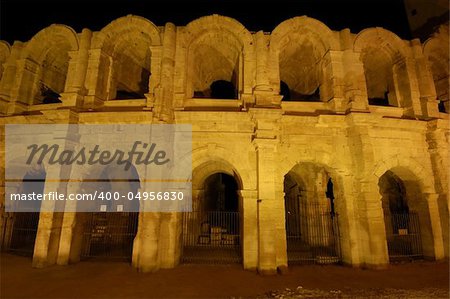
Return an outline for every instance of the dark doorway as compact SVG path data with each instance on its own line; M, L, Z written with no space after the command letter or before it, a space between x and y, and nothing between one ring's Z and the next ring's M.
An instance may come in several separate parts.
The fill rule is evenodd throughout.
M187 263L238 263L242 262L240 242L241 244L240 223L238 187L235 177L222 173L218 173L210 176L205 180L204 187L204 192L197 209L184 215L183 222L183 245L182 262Z
M382 203L384 215L388 252L390 261L409 260L418 259L423 257L420 225L419 224L419 216L417 212L410 209L408 204L406 188L402 180L391 171L387 171L380 179L379 183L380 191L382 195Z
M298 182L292 175L286 174L284 184L285 202L286 232L288 264L327 264L340 262L340 251L339 236L338 215L335 211L334 206L334 200L333 183L329 178L325 191L326 200L316 191L312 191L314 188ZM323 199L314 198L321 196Z
M11 229L10 239L5 242L6 244L7 251L15 254L32 257L33 255L38 228L40 212L41 201L34 201L30 202L21 202L20 212L13 213L13 217L8 219L13 222L11 226L7 224ZM36 165L29 171L24 176L18 193L25 194L43 194L45 185L46 173L42 165Z
M139 209L139 201L128 201L129 193L136 194L140 187L140 180L136 168L132 165L125 166L109 165L104 169L100 175L101 179L99 183L95 185L101 192L120 195L119 200L112 200L98 207L99 212L85 213L81 216L84 220L81 255L81 259L104 259L120 261L131 261L134 240L138 229Z

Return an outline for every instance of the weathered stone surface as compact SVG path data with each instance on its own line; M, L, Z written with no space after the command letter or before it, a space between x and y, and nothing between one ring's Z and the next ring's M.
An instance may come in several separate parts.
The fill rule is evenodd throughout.
M419 41L405 41L383 28L370 28L355 34L346 29L340 32L333 31L319 21L305 16L293 18L282 23L270 33L252 33L234 19L217 15L204 17L180 27L170 23L159 27L144 18L129 15L115 20L96 33L86 29L79 33L64 25L52 25L39 32L29 42L0 43L0 107L2 130L0 151L4 150L4 124L43 123L72 123L95 124L124 123L191 123L193 128L193 177L194 201L202 198L205 180L214 173L222 172L236 178L239 190L243 267L267 274L284 273L289 260L285 200L301 198L318 203L326 214L330 211L329 197L325 196L327 180L333 181L335 212L339 214L340 261L356 266L381 267L389 262L387 239L390 231L385 219L389 197L397 193L381 179L388 172L403 183L409 208L419 213L423 255L435 259L448 257L448 221L450 206L448 197L449 141L448 112L448 25L443 27L422 46ZM140 216L138 232L134 242L133 265L141 271L148 272L176 266L180 261L182 224L181 215L151 213ZM80 227L85 222L80 215L48 213L41 216L34 252L34 266L78 262L80 256ZM219 80L230 82L234 89L232 98L213 98L213 83ZM11 216L1 212L0 240L7 240L11 232ZM49 89L60 96L58 102L47 103L42 88ZM5 181L1 170L0 207L3 207ZM4 171L5 153L1 151L0 164ZM282 80L289 89L279 88Z

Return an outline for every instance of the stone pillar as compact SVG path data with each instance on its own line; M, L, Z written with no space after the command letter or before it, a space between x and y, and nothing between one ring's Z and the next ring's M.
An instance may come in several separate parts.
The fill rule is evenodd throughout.
M59 265L67 265L70 263L78 262L80 258L80 254L73 255L74 249L73 237L77 237L75 236L76 232L75 232L77 213L71 212L64 212L62 223L61 232L60 242L58 251L58 255L56 263ZM79 233L83 234L81 231Z
M0 81L0 113L8 114L14 113L14 107L11 107L12 111L8 111L9 102L12 102L16 100L17 96L16 92L13 91L18 85L20 81L20 77L17 71L18 68L17 63L17 59L19 59L21 55L23 47L23 43L17 41L12 45L11 53L7 61L3 65L3 72L2 77Z
M256 38L256 87L254 87L258 90L270 90L268 74L267 69L268 47L269 42L267 37L265 36L263 31L258 31L255 36Z
M173 92L174 88L173 84L174 76L175 54L176 42L176 30L175 25L171 23L167 23L165 27L164 36L161 65L161 72L160 85L162 89L162 93L161 96L156 98L156 105L155 109L156 109L155 117L159 118L159 120L169 122L173 117Z
M275 274L277 270L277 230L278 222L284 222L284 217L277 201L277 195L275 183L275 152L277 144L277 140L263 139L255 139L254 142L258 158L258 192L259 198L257 202L257 215L258 237L258 271L263 274Z
M86 218L89 214L77 212L77 201L67 201L65 207L65 211L63 215L60 240L57 261L55 262L59 265L66 265L80 261L82 245L84 226ZM80 188L81 183L77 182L70 182L67 186L65 194L76 194L84 191ZM76 165L72 169L73 173L79 174L82 173L81 166ZM77 178L71 175L72 179ZM88 204L83 202L79 204Z
M65 92L61 94L62 100L64 106L76 106L81 105L83 97L87 92L86 87L85 89L86 73L88 68L89 56L89 51L91 43L92 33L89 29L83 29L82 33L81 33L79 49L78 51L73 51L69 52L70 59L65 88Z
M340 251L343 263L356 266L360 265L361 261L360 253L361 249L361 245L358 238L360 229L355 209L355 203L357 202L357 198L355 195L354 180L355 180L353 176L343 173L339 173L339 179L334 182L335 190L335 210L338 214L339 237Z
M450 204L448 199L449 185L449 178L448 174L449 164L449 146L447 141L446 143L446 136L449 130L449 125L448 121L437 119L438 120L429 121L427 135L428 150L430 154L432 170L433 170L436 191L439 195L438 200L437 198L444 244L449 244L449 226ZM449 246L444 246L444 253L447 258L449 255Z
M351 218L347 219L349 227L349 235L353 233L358 239L357 243L351 236L347 242L343 242L343 257L345 261L355 265L361 264L370 267L385 267L389 262L384 221L384 217L381 202L381 196L378 190L378 178L372 174L370 172L375 164L374 149L371 138L369 135L369 128L361 123L367 123L367 118L363 115L355 115L352 123L352 127L348 132L348 140L353 167L352 173L357 184L352 184L350 180L344 179L343 183L345 195L349 197L345 200L348 207L348 213L351 213L351 206L354 205L354 223L351 222ZM351 201L352 185L355 186L354 194L357 198L352 205Z
M343 53L342 51L334 51L330 50L324 55L322 66L323 64L323 77L320 90L321 95L321 99L326 102L330 101L331 106L336 113L343 114L347 111L348 107L348 102L345 97L344 90L345 85L344 80Z
M162 98L161 76L161 64L162 46L150 46L151 54L151 60L150 71L151 73L149 81L149 91L146 95L147 102L146 105L146 109L150 110L154 108L156 98Z
M434 83L433 78L431 72L428 67L427 63L427 59L424 55L422 50L422 46L419 39L415 39L411 41L412 49L415 58L416 66L415 70L420 94L420 98L419 99L421 107L421 111L420 116L425 117L438 117L439 115L438 106L439 102L436 98L436 91L434 87Z
M36 237L32 263L33 267L41 268L46 266L55 264L57 259L63 216L63 213L59 212L53 212L58 210L57 205L65 204L61 202L42 201L41 210L39 217L38 231ZM46 180L52 180L60 177L61 168L59 166L53 166L46 170ZM44 193L55 192L62 192L59 188L59 183L57 183L46 181L44 191Z
M360 59L360 55L361 53L353 51L353 40L349 29L345 29L341 31L341 40L343 47L342 61L343 65L343 82L345 82L344 87L343 85L344 96L347 101L347 108L351 111L368 111L368 106L367 89L366 84L364 66Z
M422 200L423 204L419 211L426 211L423 213L419 213L419 219L420 225L424 256L434 259L439 260L444 258L444 247L442 235L442 231L439 212L437 200L439 196L436 194L425 194L425 198Z
M287 253L286 224L285 200L284 195L284 174L280 174L275 177L275 202L273 203L274 207L273 209L275 218L274 221L275 225L275 245L277 254L276 257L276 265L278 270L284 271L283 268L287 268L288 264Z
M64 211L68 202L64 201L43 201L41 204L41 210L33 257L33 267L42 267L55 264L59 259L60 251L59 249L62 231L62 226L64 222ZM57 192L60 194L67 194L67 183L59 181L62 179L66 179L71 177L72 165L62 165L56 164L52 165L44 161L44 165L47 165L46 174L46 180L44 189L44 193ZM75 138L78 136L75 131L69 131L64 127L59 131L53 131L54 142L66 150L73 150ZM68 254L60 263L67 263ZM63 244L66 246L69 245L70 249L71 242ZM75 193L77 191L68 189L70 192ZM73 130L75 127L69 127L69 130ZM67 118L64 122L68 122Z
M139 221L137 234L134 241L133 246L132 265L140 272L154 272L160 269L159 254L160 218L161 217L160 213L154 212L141 212L139 216ZM144 205L149 203L144 201Z
M108 87L111 74L112 70L112 58L100 49L90 49L89 52L89 58L85 85L87 89L87 94L85 97L84 108L94 108L98 106L102 105L103 101L107 100L108 92Z
M371 181L361 181L360 186L360 191L357 204L359 215L357 216L360 220L359 225L360 229L359 230L361 249L361 263L370 268L384 268L389 262L384 216L380 196L377 189L377 180Z
M404 115L409 117L413 117L416 115L421 115L420 95L415 68L415 61L411 58L404 58L394 63L393 69L394 83L396 87L397 97L399 100L400 107L404 108Z
M241 199L240 204L241 218L240 216L241 228L241 232L242 236L241 239L243 259L243 265L244 269L251 270L257 270L258 266L258 238L257 213L257 190L239 190L240 195Z
M256 104L257 107L279 107L281 104L281 100L282 96L278 94L279 92L279 88L274 88L269 84L268 65L269 41L262 31L259 31L256 35L256 84L254 92ZM279 74L278 77L278 85L279 83ZM273 53L272 53L272 55L278 55Z
M31 59L25 58L16 61L16 79L15 83L10 92L11 99L7 113L9 114L20 113L26 111L28 105L33 105L35 100L35 96L37 92L40 68L39 64Z
M164 269L165 268L173 268L179 264L181 256L181 245L182 223L183 213L177 212L173 212L171 213L161 213L160 223L159 242L158 246L160 267Z

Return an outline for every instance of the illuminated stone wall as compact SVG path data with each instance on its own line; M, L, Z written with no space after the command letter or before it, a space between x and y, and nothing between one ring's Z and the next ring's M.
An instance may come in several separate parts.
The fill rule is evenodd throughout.
M243 267L269 273L287 265L285 215L284 176L291 172L317 185L324 180L315 179L318 173L333 180L336 211L339 215L340 240L343 263L357 266L381 267L389 262L379 179L389 170L408 186L414 186L414 206L423 216L424 256L436 259L448 257L448 216L450 207L448 198L449 140L448 111L448 26L443 28L422 45L419 40L407 41L382 28L369 28L355 34L347 30L333 31L320 21L304 16L286 20L270 32L250 32L236 20L217 15L203 17L181 27L170 23L158 27L145 18L130 15L116 20L97 32L86 29L78 33L65 25L52 25L39 32L28 42L0 43L0 111L2 124L29 123L69 123L92 124L125 123L190 123L193 127L193 201L203 192L203 183L209 175L220 172L236 177L239 189L242 236ZM176 213L142 213L133 251L133 265L144 272L176 266L180 260L181 215ZM77 214L42 213L32 263L38 267L56 263L63 265L80 260L75 244ZM236 95L234 99L211 98L212 83L225 80L233 85ZM2 212L0 232L4 232L5 219L12 216ZM288 87L290 100L280 87L281 80ZM319 171L308 176L306 169ZM1 160L3 166L5 155L2 151Z

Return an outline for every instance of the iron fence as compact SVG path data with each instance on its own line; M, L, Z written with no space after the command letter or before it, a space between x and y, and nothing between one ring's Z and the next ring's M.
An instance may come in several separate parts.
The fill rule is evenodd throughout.
M84 226L82 245L81 259L96 258L100 258L124 261L131 261L133 246L133 242L137 231L138 217L139 213L123 212L96 212L87 214L88 218Z
M287 246L288 264L324 264L337 263L341 261L338 218L338 214L330 211L329 206L321 204L314 204L301 202L297 201L297 203L291 203L290 206L286 206L286 230Z
M4 234L3 235L4 239L2 243L2 248L7 252L30 257L33 256L34 248L38 229L39 219L39 212L20 212L14 213L12 217L6 218Z
M185 213L183 217L182 262L187 263L204 263L208 264L221 263L241 263L242 259L241 251L240 226L239 212L217 211L196 211Z
M420 233L420 227L418 214L415 212L409 212L407 213L402 213L386 214L385 219L386 230L389 258L391 262L400 260L417 259L423 258L422 243Z

